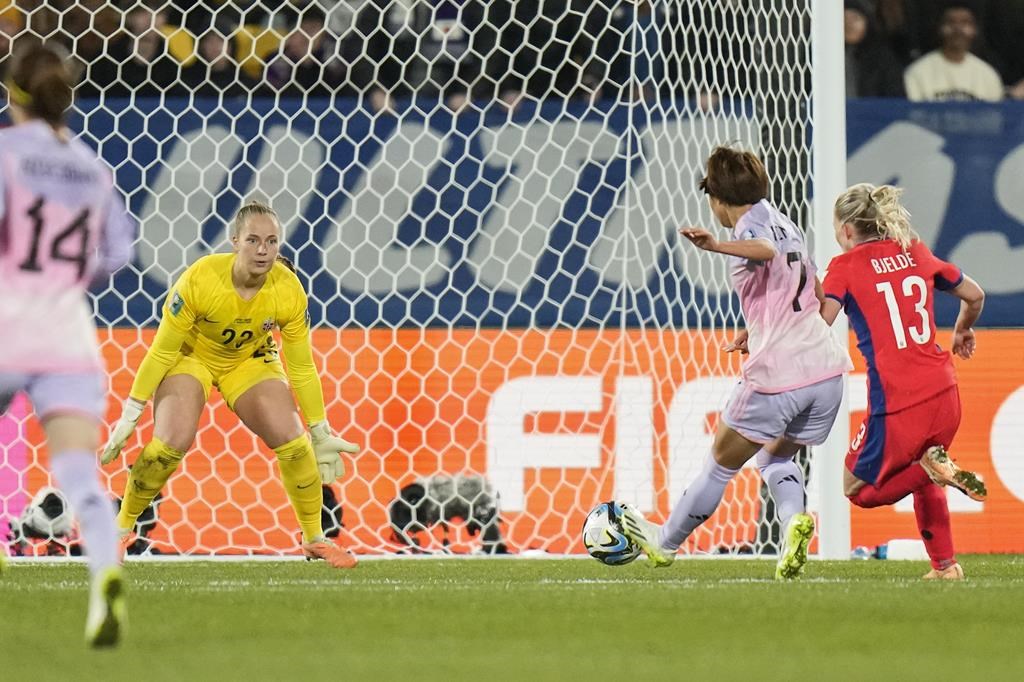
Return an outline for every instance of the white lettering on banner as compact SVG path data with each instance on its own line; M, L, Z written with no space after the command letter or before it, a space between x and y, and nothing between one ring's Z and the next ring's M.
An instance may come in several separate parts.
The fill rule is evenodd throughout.
M1007 397L1000 406L996 413L992 423L990 439L991 456L994 469L999 479L1009 492L1024 503L1024 459L1021 455L1021 444L1024 440L1024 385Z
M522 511L526 504L525 470L545 468L596 468L601 466L602 434L539 434L523 432L525 416L540 413L599 412L602 408L602 378L587 376L516 377L498 388L491 397L486 416L487 474L501 495L503 510ZM669 506L673 506L687 486L697 477L710 451L715 436L707 418L723 411L739 378L728 376L701 377L681 384L672 399L666 419L669 452L668 471ZM614 499L636 503L646 512L655 509L653 466L658 445L653 429L653 380L645 376L618 377L616 389L614 422L616 431L614 485ZM1024 464L1016 456L1016 447L1024 438L1024 386L1006 400L993 422L992 459L1003 483L1024 502ZM862 413L869 407L865 373L850 373L848 384L849 411ZM949 487L947 494L950 512L975 513L984 511L984 505ZM913 512L912 496L895 504L896 511ZM824 494L842 494L838 488ZM744 468L756 466L752 458Z
M423 288L435 285L446 277L451 265L451 256L440 244L421 240L411 247L396 242L396 233L403 220L409 218L413 200L426 185L432 171L444 158L452 141L419 122L402 123L368 164L368 170L356 183L350 200L345 202L324 239L324 268L337 277L340 287L383 296L400 290Z
M644 512L653 511L655 507L653 469L655 446L654 429L652 420L654 391L652 378L644 376L618 377L615 402L615 442L614 499L631 502Z
M1011 151L997 167L994 185L994 191L997 202L1003 210L1024 226L1024 194L1021 190L1021 179L1024 175L1024 143Z
M501 184L497 200L487 211L483 226L473 239L467 258L481 283L495 291L517 294L528 285L540 258L544 254L553 228L562 216L568 196L577 187L581 170L590 162L605 167L618 150L620 139L598 122L563 121L559 122L538 121L527 127L510 124L493 131L483 130L480 137L486 165L507 169L510 174Z
M249 143L221 124L183 132L154 175L138 214L147 238L138 244L140 266L157 284L165 285L190 262L224 243L204 244L196 228L214 217L215 198L228 188L243 198L256 194L270 200L285 221L286 235L305 215L326 155L326 142L290 126L274 125L257 140L261 151L248 186L242 186L237 169L249 168L242 155ZM600 191L617 193L615 204L587 253L587 265L610 285L644 289L667 248L676 278L705 283L710 294L728 293L727 261L696 249L676 248L675 228L682 222L714 223L704 200L692 186L709 150L710 140L731 139L757 147L757 122L741 118L694 121L684 118L656 122L639 132L641 149L631 170L636 175L620 187L601 186ZM493 204L486 208L465 256L482 284L494 289L514 294L529 282L585 166L605 167L624 150L628 138L596 121L540 121L523 126L511 125L478 131L487 165L506 170ZM324 270L336 276L343 288L379 296L441 284L453 266L449 250L423 239L410 246L396 242L397 226L410 219L413 202L451 150L451 138L417 121L402 121L369 162L324 236ZM899 120L869 139L847 161L849 181L895 182L906 188L905 202L925 243L934 246L946 213L955 174L954 161L943 152L944 138L918 124ZM1024 246L1015 246L1004 230L979 231L974 226L948 256L993 294L1023 292ZM1010 218L1024 224L1024 194L1018 190L1024 171L1024 144L1011 150L995 170L994 199ZM904 262L873 262L877 273L907 268Z
M601 434L537 434L524 432L524 419L528 414L545 413L596 412L602 409L602 376L528 376L510 380L498 388L491 397L486 416L487 474L501 498L501 509L520 512L525 506L525 470L532 468L595 468L601 465Z
M162 163L163 169L154 180L139 215L145 238L137 242L137 256L143 271L165 288L170 287L171 279L208 251L201 241L199 228L213 213L213 205L217 190L225 185L230 171L235 165L244 145L243 141L221 126L212 126L204 130L198 129L183 135Z
M163 286L170 286L171 280L198 258L221 247L227 238L227 224L223 226L223 239L208 246L200 239L200 227L214 215L214 201L220 190L231 183L231 169L239 168L246 142L220 125L184 134L164 162L165 170L158 175L140 212L145 239L138 241L138 257L145 273ZM302 218L316 182L316 172L322 165L326 154L323 144L285 126L277 125L268 130L248 190L241 194L243 200L253 196L269 201L281 218L285 236Z
M949 259L964 269L969 274L990 294L1008 294L1021 292L1024 288L1024 279L1019 275L1024 268L1024 246L1014 246L1004 232L990 231L978 231L967 234L951 253ZM1021 190L1024 176L1024 144L1009 153L997 168L994 186L995 198L1001 209L1024 225L1024 194Z
M527 468L600 467L602 434L528 434L523 431L525 415L542 412L593 412L602 409L602 379L598 377L549 376L517 378L505 383L492 395L487 414L487 475L501 495L502 509L519 512L525 507L524 472ZM615 420L619 441L616 445L615 498L640 504L645 512L654 508L653 464L656 444L653 432L653 381L647 377L620 377L617 388ZM673 398L667 419L669 449L669 488L672 503L698 474L709 451L715 434L707 429L707 417L723 409L737 381L737 377L704 377L682 384Z
M847 159L847 174L849 183L870 182L874 183L893 182L906 190L903 200L913 217L913 223L923 242L930 247L936 242L947 208L955 174L955 165L952 159L942 151L945 144L944 137L913 123L901 121L892 124L871 138Z
M696 186L699 174L715 140L737 140L743 147L758 148L759 134L756 121L740 118L703 118L698 122L699 131L694 131L694 121L685 118L654 123L641 132L642 165L635 171L636 178L628 182L588 254L587 264L611 285L623 285L636 290L644 289L665 248L670 251L677 280L686 277L709 293L720 294L729 292L728 260L699 249L680 248L676 228L687 223L702 224L710 228L715 224L707 202Z
M666 423L669 445L668 482L670 508L674 505L684 491L700 472L710 452L714 437L714 431L708 428L708 416L723 411L733 390L737 384L738 377L717 376L713 377L702 377L686 382L679 386L670 405ZM754 466L753 458L745 467Z
M285 242L297 224L303 220L308 206L315 194L319 169L323 166L326 156L326 149L322 142L305 133L284 125L274 125L265 135L266 140L255 163L254 179L247 194L242 195L243 201L254 197L269 202L281 220Z

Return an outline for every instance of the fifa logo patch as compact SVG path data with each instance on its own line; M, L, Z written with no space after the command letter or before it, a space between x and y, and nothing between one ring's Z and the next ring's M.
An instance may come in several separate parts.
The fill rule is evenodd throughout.
M269 332L273 329L274 325L274 320L271 318L267 318L262 324L262 332Z
M183 308L184 303L183 299L177 291L175 291L172 296L169 308L172 315L177 316Z

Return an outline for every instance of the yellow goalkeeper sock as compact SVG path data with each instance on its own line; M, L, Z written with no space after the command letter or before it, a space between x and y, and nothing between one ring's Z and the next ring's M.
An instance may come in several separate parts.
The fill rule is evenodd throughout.
M313 449L308 436L304 435L274 449L278 459L282 481L302 530L304 541L309 542L322 538L321 510L323 503L323 494L320 477Z
M128 482L117 519L117 526L122 532L134 529L137 519L153 500L179 465L185 453L172 447L154 437L145 447L136 462L132 465Z

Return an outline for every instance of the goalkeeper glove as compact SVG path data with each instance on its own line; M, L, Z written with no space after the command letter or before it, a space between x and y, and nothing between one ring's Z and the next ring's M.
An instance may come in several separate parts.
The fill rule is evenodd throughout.
M114 426L101 456L101 462L104 466L117 458L120 454L127 440L134 431L145 407L145 403L129 397L125 402L120 419Z
M353 454L359 451L359 446L342 439L333 433L326 420L309 425L312 443L322 482L328 485L345 474L345 465L339 453L344 452Z

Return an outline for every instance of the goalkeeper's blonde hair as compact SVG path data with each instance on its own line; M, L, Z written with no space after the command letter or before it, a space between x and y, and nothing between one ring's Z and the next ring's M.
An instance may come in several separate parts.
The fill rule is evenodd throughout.
M859 236L867 238L881 237L894 240L906 251L919 236L910 224L910 213L899 201L904 190L891 185L876 186L869 183L860 183L850 187L837 198L834 209L835 215L841 224L851 224Z
M266 215L272 217L277 223L280 231L281 227L279 218L276 212L267 204L258 200L251 200L238 209L230 227L230 238L235 239L239 237L242 227L251 216L258 215Z

